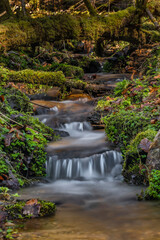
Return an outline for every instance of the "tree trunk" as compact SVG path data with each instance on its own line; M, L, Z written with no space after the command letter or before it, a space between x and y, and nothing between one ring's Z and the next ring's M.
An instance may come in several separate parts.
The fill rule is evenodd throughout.
M21 0L22 10L24 16L26 16L26 11L25 4L25 0Z
M91 0L83 0L91 16L93 16L97 15L97 13L93 6L92 5L90 1Z
M110 7L111 3L110 5L110 0L108 0L108 12L110 12Z

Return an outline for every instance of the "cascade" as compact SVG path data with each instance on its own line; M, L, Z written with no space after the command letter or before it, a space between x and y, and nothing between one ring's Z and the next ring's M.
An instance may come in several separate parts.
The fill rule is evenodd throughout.
M113 151L107 151L101 154L95 154L89 157L79 158L73 158L59 159L57 155L49 157L46 165L47 167L47 175L50 179L54 180L61 179L77 179L81 178L88 179L100 179L108 177L114 178L118 178L121 177L122 165L121 167L122 158L121 154L119 152Z
M121 178L122 164L121 166L122 158L121 153L116 151L110 150L105 146L105 136L104 131L94 131L90 123L86 121L86 117L85 113L87 113L93 109L88 105L80 101L64 101L59 103L55 102L52 102L53 106L48 113L49 114L44 114L44 112L38 116L42 122L56 130L63 131L68 133L67 137L61 139L61 141L50 143L47 148L48 152L48 159L46 165L47 177L52 180L66 179L67 180L78 179L82 180L89 179L104 179L108 178L117 179Z

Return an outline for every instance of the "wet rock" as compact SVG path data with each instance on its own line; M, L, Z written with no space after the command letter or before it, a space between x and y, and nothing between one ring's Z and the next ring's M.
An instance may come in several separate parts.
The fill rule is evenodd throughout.
M4 186L9 188L10 189L15 190L19 189L20 185L19 187L19 182L18 181L14 175L10 170L9 173L9 179L8 180L4 180L0 185L0 186Z
M39 216L40 212L41 205L39 204L37 199L31 199L33 200L28 200L30 201L26 202L26 204L23 209L23 215L27 215L30 216L31 214L32 218L37 217Z
M87 120L89 122L93 125L95 126L99 125L97 126L101 125L101 112L99 111L93 110L95 111L93 111L88 115Z
M100 125L92 125L93 129L94 130L98 130L106 128L104 127L106 126L102 124Z
M50 89L46 92L46 97L49 99L47 100L51 99L49 100L55 100L59 99L60 95L61 95L60 88L56 87L52 87L54 88Z
M160 170L160 130L159 130L153 142L150 147L149 152L148 154L146 163L149 168L151 169L155 169Z
M83 90L72 88L71 90L71 94L83 94Z
M69 133L65 131L55 130L54 131L55 134L60 136L61 137L68 137L69 135Z
M72 93L65 98L68 100L83 100L81 101L86 100L87 101L88 100L92 100L92 99L88 94L80 93L79 94L75 93L76 94Z
M147 183L145 177L146 176L141 175L138 171L136 172L137 171L133 172L128 170L123 170L123 173L124 181L130 184L139 186L139 185L143 184L144 186L144 183Z
M29 95L30 100L49 100L47 101L52 100L57 100L59 99L61 95L60 88L56 87L54 87L46 91L44 89L44 92L39 94Z
M16 225L14 223L10 222L6 222L5 225L5 227L15 227Z

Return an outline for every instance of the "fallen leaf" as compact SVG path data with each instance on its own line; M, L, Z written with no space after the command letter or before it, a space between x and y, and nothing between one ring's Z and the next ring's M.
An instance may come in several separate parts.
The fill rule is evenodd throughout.
M0 101L3 102L4 102L5 98L4 99L4 95L1 95L0 97Z
M36 199L32 199L28 201L27 200L26 205L29 205L38 204L38 200Z
M153 119L149 122L152 124L155 124L157 121L157 119Z
M38 205L38 200L36 199L32 199L28 201L27 200L26 204L23 209L23 214L25 215L29 215L33 217L34 219L34 217L38 217L38 216L40 212L41 205L39 203Z

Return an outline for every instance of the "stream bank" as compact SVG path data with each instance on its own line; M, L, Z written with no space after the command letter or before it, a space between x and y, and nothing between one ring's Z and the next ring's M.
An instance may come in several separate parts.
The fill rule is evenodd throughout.
M159 169L149 172L146 167L147 157L146 142L139 147L143 139L147 138L147 147L152 140L154 153L154 138L159 128L159 75L153 74L158 65L154 63L149 72L149 76L133 80L133 73L130 81L125 79L131 75L121 74L116 75L99 73L85 74L83 80L74 79L68 80L64 72L53 73L24 70L13 72L2 69L2 79L5 83L5 72L8 79L7 82L12 79L15 83L10 83L1 89L1 106L4 116L1 117L1 127L3 131L1 140L2 146L1 160L3 164L1 185L17 188L35 177L45 176L45 162L46 166L48 181L53 183L26 189L26 194L27 198L41 197L45 198L41 191L46 194L48 187L50 194L46 200L53 201L61 205L62 209L66 207L66 215L75 208L76 213L71 220L71 225L75 226L73 220L77 215L80 208L88 220L87 207L83 204L85 199L87 205L91 203L92 214L102 212L101 208L97 207L101 202L107 214L111 208L116 217L121 213L117 208L129 201L128 207L133 206L140 208L141 204L136 203L135 196L125 193L130 191L126 184L121 183L123 176L130 184L148 184L148 179L151 184L147 190L141 193L139 188L135 188L139 195L139 199L159 199ZM116 208L116 212L113 211L115 206L109 206L105 202L116 201L118 187L122 192L120 203ZM54 83L56 86L44 88L43 81L49 77L48 83ZM156 224L155 234L151 231L149 237L153 237L158 239L159 235ZM37 81L39 87L37 92L37 86L33 86L31 77L36 78L40 75ZM108 233L108 238L116 239L115 228L113 228L113 233ZM124 157L123 173L122 177L122 158L119 147L120 147ZM154 204L149 208L155 220ZM133 233L132 227L130 226L131 235L126 232L126 236L132 239ZM104 127L111 144L105 141ZM27 83L16 84L16 81L22 81L24 76ZM100 239L104 237L102 229L98 227L97 231L101 232ZM76 236L67 233L66 237L74 238ZM22 230L22 239L26 237L26 232ZM56 142L57 134L61 136L61 140ZM99 189L106 195L112 198L103 197ZM46 144L50 141L47 148L48 155L46 158ZM140 229L138 237L144 237ZM159 207L157 203L155 211L159 212ZM144 230L146 229L146 221L144 216ZM35 197L35 189L40 190ZM143 211L138 215L136 216L141 218ZM144 208L149 205L141 203ZM25 199L25 191L21 197ZM38 220L30 220L31 224ZM32 99L27 98L23 91ZM42 231L39 237L43 239ZM49 234L47 238L54 239ZM57 76L61 77L59 82ZM104 216L105 222L109 224ZM123 218L124 222L129 220ZM31 233L32 238L36 236ZM27 195L27 190L31 193ZM67 206L71 203L71 208ZM25 226L30 229L30 225ZM60 240L63 235L59 235ZM93 204L91 198L94 198Z

